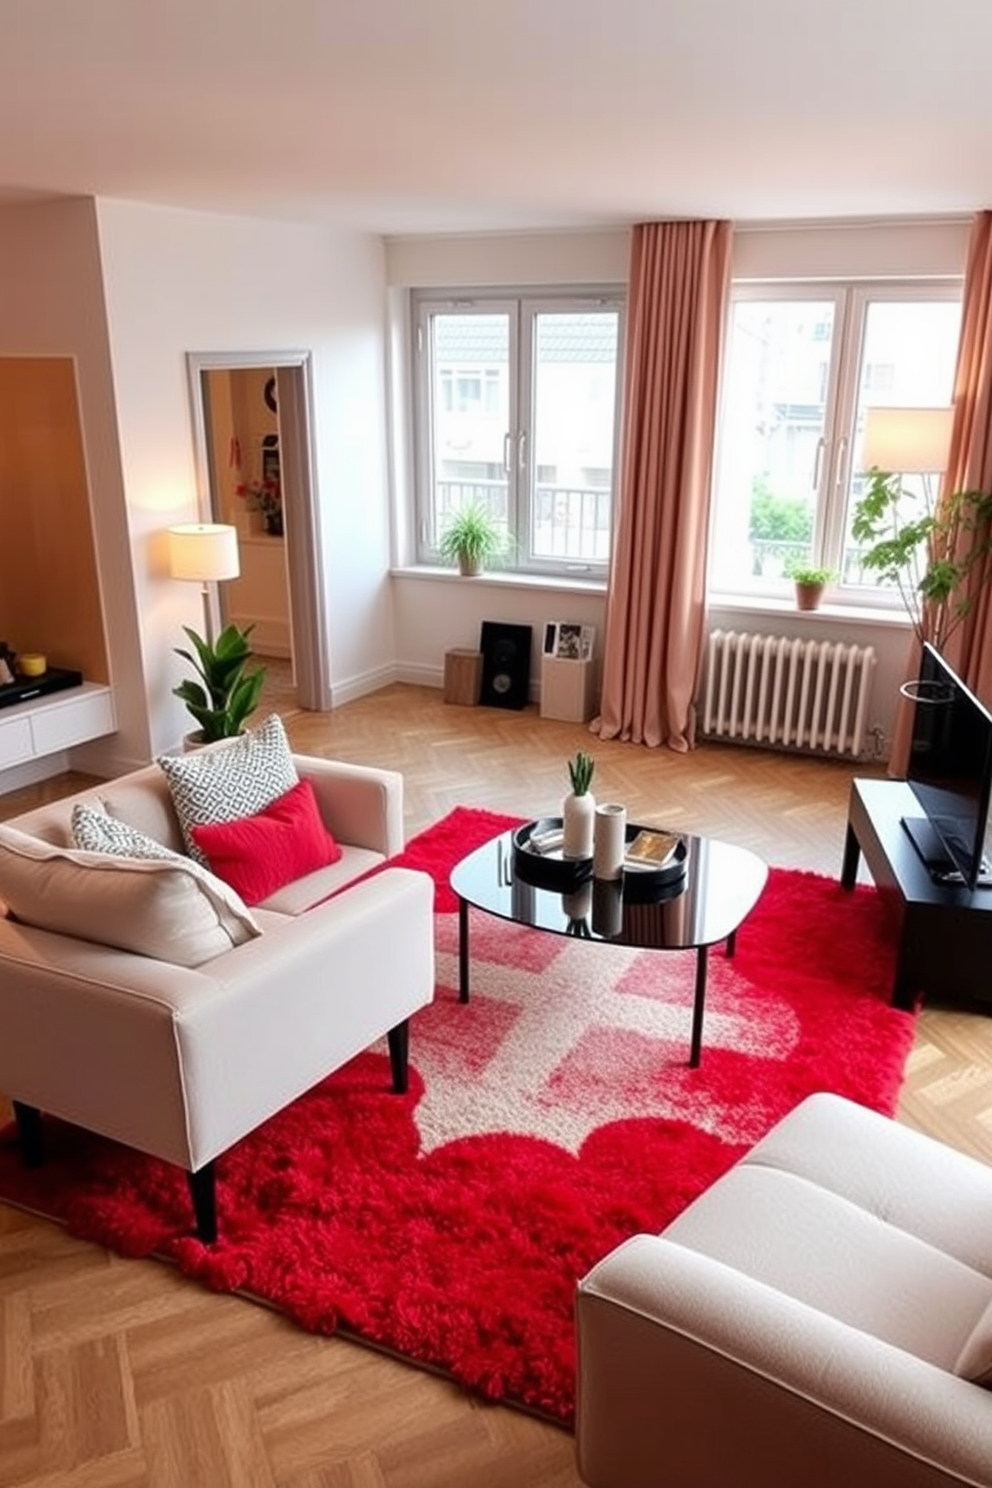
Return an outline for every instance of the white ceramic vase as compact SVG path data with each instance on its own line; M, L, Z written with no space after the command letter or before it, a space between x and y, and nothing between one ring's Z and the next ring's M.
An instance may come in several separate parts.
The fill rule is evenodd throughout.
M564 859L587 859L592 857L593 849L596 802L592 793L586 792L580 795L570 792L564 799L562 805L563 836L562 855Z

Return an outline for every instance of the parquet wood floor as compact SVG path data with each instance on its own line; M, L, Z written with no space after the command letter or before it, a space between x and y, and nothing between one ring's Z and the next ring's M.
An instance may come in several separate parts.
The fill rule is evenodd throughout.
M0 1205L0 1488L489 1488L579 1488L569 1434L520 1413L468 1399L450 1383L343 1339L314 1339L263 1307L200 1290L160 1263L124 1261L66 1236L58 1227ZM777 865L839 872L850 777L865 768L709 744L685 756L595 740L584 726L541 720L532 706L520 713L445 705L437 691L396 685L324 716L297 710L285 664L270 663L265 703L283 713L293 745L301 751L390 766L403 771L409 835L461 803L532 816L556 811L566 785L564 760L580 747L596 755L596 797L623 800L636 819L690 828L747 844ZM923 1009L899 1118L992 1162L992 1019L981 1012L935 1007ZM0 799L0 818L79 787L82 777L68 776Z

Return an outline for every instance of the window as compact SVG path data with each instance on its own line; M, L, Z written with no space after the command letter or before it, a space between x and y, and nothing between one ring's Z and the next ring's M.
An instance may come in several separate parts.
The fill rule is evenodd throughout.
M850 533L852 510L864 487L859 455L867 407L944 407L951 403L960 324L960 285L913 283L879 285L739 285L732 292L720 404L709 559L709 590L724 595L783 595L792 590L786 573L790 562L831 569L839 575L837 594L842 602L897 604L894 593L860 570L858 549Z
M415 415L419 561L435 562L438 538L452 514L467 505L483 504L506 534L512 568L531 571L605 573L610 554L620 379L618 373L622 331L622 296L613 289L596 295L546 294L517 297L480 293L453 303L451 295L414 295Z

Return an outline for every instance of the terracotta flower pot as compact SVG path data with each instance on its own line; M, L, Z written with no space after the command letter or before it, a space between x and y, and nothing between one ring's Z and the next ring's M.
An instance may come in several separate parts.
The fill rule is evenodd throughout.
M812 611L818 609L824 590L826 586L822 583L813 584L796 582L795 586L796 602L797 609L804 611Z

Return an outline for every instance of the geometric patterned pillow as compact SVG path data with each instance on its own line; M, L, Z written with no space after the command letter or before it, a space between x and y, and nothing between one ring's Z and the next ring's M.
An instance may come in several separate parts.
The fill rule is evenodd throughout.
M158 757L157 763L164 770L189 856L205 867L208 862L192 838L191 827L231 821L255 815L298 783L299 779L281 718L274 713L261 726L219 746L209 747L186 755Z
M188 861L146 834L89 803L77 803L73 809L71 819L71 833L74 847L82 850L109 853L116 856L145 859Z

